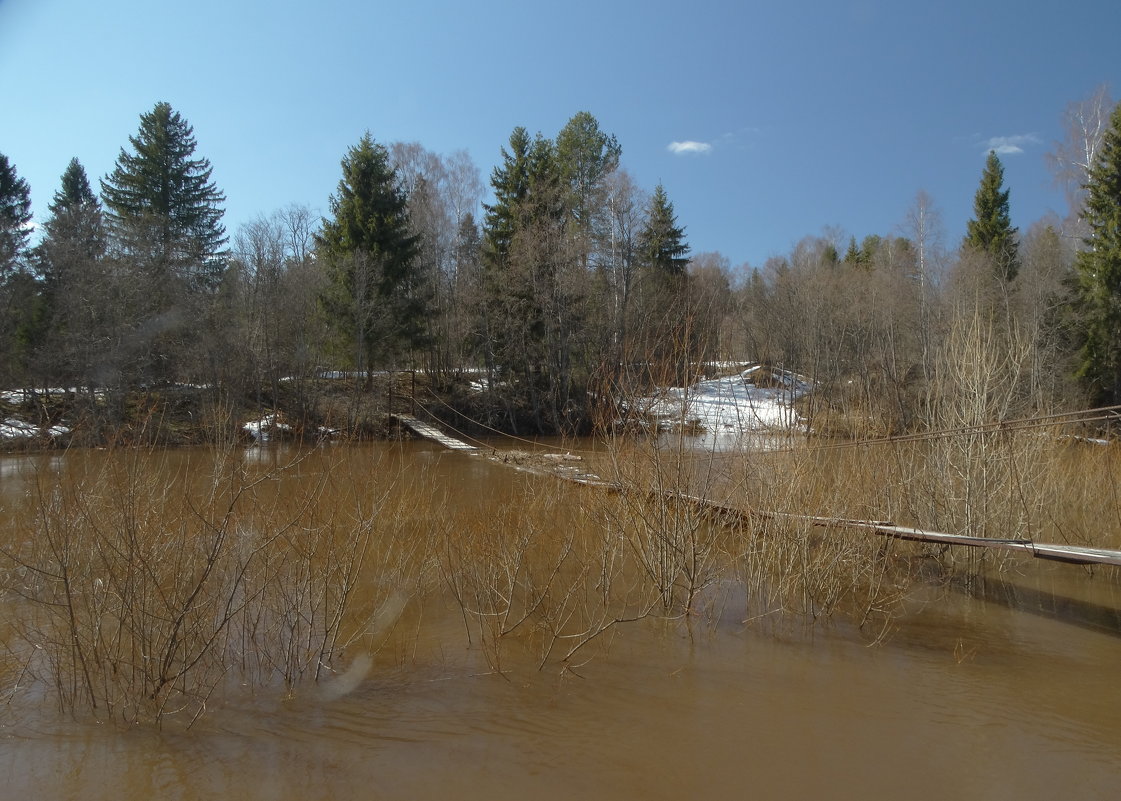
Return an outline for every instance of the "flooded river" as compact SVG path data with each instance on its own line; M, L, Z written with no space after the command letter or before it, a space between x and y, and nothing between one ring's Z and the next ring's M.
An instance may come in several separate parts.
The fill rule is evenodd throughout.
M161 724L97 722L81 712L61 712L48 691L25 686L17 665L3 672L5 708L0 711L0 799L495 799L680 799L684 798L993 799L1115 798L1121 783L1121 586L1108 568L1091 577L1079 567L1018 562L971 593L919 583L883 632L862 631L846 619L754 618L751 609L732 601L689 615L650 615L611 627L588 653L566 663L542 655L536 641L496 651L463 623L474 604L453 602L448 581L434 580L410 597L372 649L350 648L330 675L290 685L228 681L190 728L170 714ZM566 486L476 457L408 443L323 449L308 455L261 497L271 504L298 483L373 469L396 477L393 492L405 488L447 512L453 523L443 536L457 537L464 508L494 518L494 525L520 525L511 511L548 492L575 499L597 490ZM86 475L111 455L94 453L0 458L0 513L11 538L44 476ZM185 452L162 455L153 468L190 482L203 455ZM290 453L249 451L251 470L285 462ZM25 608L10 592L4 601L9 622ZM322 502L343 505L328 492Z

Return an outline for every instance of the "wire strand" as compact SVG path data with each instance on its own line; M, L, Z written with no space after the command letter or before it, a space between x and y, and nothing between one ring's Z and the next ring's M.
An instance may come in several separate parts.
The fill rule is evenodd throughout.
M425 388L428 393L436 402L470 423L500 437L532 446L536 448L545 448L549 447L538 442L504 432L471 417L450 405L436 394L429 388ZM421 407L429 417L445 425L458 433L462 433L444 421L422 405ZM602 451L593 449L585 449L565 448L571 453L602 454ZM482 444L481 440L475 438L467 437L473 441Z
M901 444L926 441L968 434L984 435L1005 432L1015 432L1043 428L1054 425L1068 425L1112 420L1121 417L1121 404L1067 412L1056 412L1047 414L899 435L795 447L772 448L761 451L769 454L822 451L864 447L880 444ZM424 390L439 404L471 424L501 438L539 448L549 447L535 441L504 432L470 416L450 405L427 386ZM421 403L420 408L433 420L446 426L464 439L494 450L493 446L467 434L438 417ZM596 449L566 448L570 453L600 454L604 451Z

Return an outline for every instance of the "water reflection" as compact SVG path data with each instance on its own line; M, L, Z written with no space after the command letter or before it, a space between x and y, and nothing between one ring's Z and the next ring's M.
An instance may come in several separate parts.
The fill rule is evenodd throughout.
M812 643L749 638L741 632L689 637L685 632L631 631L577 681L517 666L506 676L474 674L421 653L409 675L369 680L347 698L319 703L300 700L221 710L204 728L189 733L93 731L8 740L0 755L11 789L35 797L73 798L228 797L287 799L318 797L443 798L481 799L498 797L679 799L683 797L878 798L1012 797L1034 799L1066 797L1076 785L1079 797L1109 797L1121 772L1115 693L1099 700L1101 714L1069 694L1047 693L1055 667L1093 693L1109 683L1067 660L1035 659L1036 681L982 664L957 662L922 651L876 650L820 633Z
M25 456L10 456L0 455L0 494L17 493L22 484L38 474L58 473L63 467L66 459L65 455L54 453Z
M1095 589L1095 598L1079 597L1069 593L1079 592L1079 584L1070 580L1069 567L1065 577L1038 571L1033 574L1038 578L1041 574L1049 580L1044 584L1028 585L1022 580L983 576L977 578L962 590L981 600L1015 611L1114 636L1121 636L1121 598L1108 580ZM1098 602L1097 597L1103 598L1107 603Z

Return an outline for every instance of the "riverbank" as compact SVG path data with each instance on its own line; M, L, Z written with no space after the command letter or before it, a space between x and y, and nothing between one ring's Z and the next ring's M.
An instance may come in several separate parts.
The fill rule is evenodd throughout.
M400 436L391 418L395 414L419 415L471 436L494 434L579 436L616 427L683 431L707 435L706 444L722 450L749 432L804 428L804 420L795 412L795 403L809 392L812 385L803 377L754 365L726 375L706 378L687 388L670 388L634 397L613 399L605 408L573 415L565 432L542 431L538 414L514 397L468 373L437 378L419 371L381 372L364 375L330 372L234 390L206 385L179 384L140 388L125 392L66 389L19 389L0 392L0 449L21 452L54 448L125 446L180 446L274 440L315 441L326 439L365 441Z
M204 385L180 384L141 388L125 392L101 390L93 392L61 388L8 390L0 393L0 451L23 452L78 447L185 446L268 440L315 441L325 439L364 441L392 437L396 430L389 424L389 414L411 409L419 383L429 395L436 390L430 383L407 373L383 373L360 379L340 373L278 382L272 387L233 392Z

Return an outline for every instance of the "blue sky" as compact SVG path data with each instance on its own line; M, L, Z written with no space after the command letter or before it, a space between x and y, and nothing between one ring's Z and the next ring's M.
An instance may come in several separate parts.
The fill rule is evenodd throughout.
M858 236L897 233L918 189L926 190L942 215L946 244L954 247L963 235L989 144L1001 143L1014 223L1024 229L1050 211L1065 213L1064 195L1053 184L1043 157L1061 133L1062 110L1104 82L1121 94L1120 8L1115 0L1083 0L1074 6L1020 0L922 3L877 0L780 2L573 0L566 2L434 2L202 0L184 4L133 0L0 0L0 148L31 186L34 211L40 220L70 158L79 157L93 181L109 172L143 113L168 100L194 127L200 155L211 160L217 185L227 194L227 229L295 202L324 213L340 176L339 160L367 129L378 142L417 141L437 153L466 148L487 179L515 125L553 136L576 111L589 110L623 145L623 164L646 190L663 182L694 252L719 250L736 265L787 252L798 239L833 227Z

